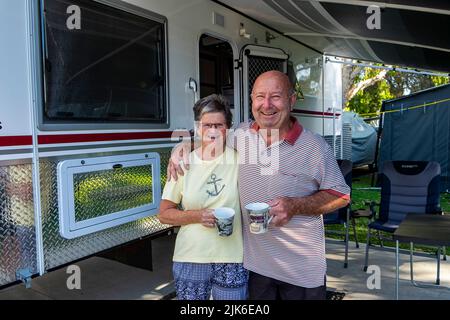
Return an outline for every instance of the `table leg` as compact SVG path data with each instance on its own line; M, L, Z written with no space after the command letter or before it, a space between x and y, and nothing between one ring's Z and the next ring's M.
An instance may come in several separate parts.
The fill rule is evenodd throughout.
M441 251L441 247L438 247L437 254L437 272L436 281L436 285L440 285L440 261Z
M411 282L414 286L415 285L414 278L414 270L413 265L414 263L413 258L414 252L413 254L414 247L413 242L410 242L410 276Z
M400 241L396 240L396 300L400 299L399 298L399 242Z

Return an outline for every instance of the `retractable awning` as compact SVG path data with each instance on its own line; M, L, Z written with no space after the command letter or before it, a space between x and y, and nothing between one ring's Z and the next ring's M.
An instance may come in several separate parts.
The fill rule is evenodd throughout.
M450 0L392 0L388 1L328 0L313 1L309 0L221 0L220 2L282 33L291 37L324 54L395 65L445 72L450 72ZM368 27L367 22L375 22L369 18L375 13L367 10L370 5L378 6L380 10L380 20L379 28L373 28L373 23Z

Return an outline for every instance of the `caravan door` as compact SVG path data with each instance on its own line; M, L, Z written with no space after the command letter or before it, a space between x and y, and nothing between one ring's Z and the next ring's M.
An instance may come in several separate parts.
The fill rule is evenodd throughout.
M242 62L241 77L242 94L241 97L241 121L248 121L254 119L251 110L251 93L254 82L259 75L267 71L274 70L278 70L285 73L287 72L288 55L281 49L255 45L246 45L241 49L240 56Z

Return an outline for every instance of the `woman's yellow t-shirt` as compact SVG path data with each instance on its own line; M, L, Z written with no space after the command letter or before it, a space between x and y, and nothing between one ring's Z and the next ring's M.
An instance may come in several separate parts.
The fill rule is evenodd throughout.
M190 169L185 171L185 176L179 176L178 181L172 180L166 184L161 198L182 205L183 210L215 209L221 207L229 207L235 210L232 235L225 237L219 236L216 228L207 228L200 224L192 224L181 226L177 236L173 261L180 262L203 263L243 263L243 246L241 217L238 188L238 155L236 151L227 147L222 155L212 160L207 161L200 159L194 150L190 155Z

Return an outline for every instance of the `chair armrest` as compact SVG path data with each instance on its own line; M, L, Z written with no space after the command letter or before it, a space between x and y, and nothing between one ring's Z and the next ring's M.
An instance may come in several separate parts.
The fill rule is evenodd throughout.
M372 213L371 219L375 219L377 213L375 209L376 206L380 206L380 204L374 201L371 201L369 205L370 210Z

